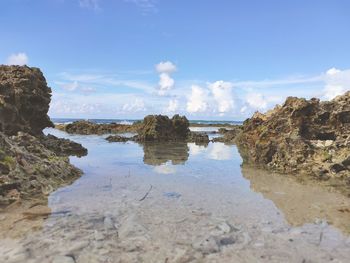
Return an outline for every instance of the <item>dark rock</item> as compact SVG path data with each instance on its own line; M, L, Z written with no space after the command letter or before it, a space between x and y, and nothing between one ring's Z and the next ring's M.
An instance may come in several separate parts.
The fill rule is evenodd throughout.
M107 141L112 142L125 142L129 141L133 139L132 137L130 138L117 135L110 135L112 136L108 136L106 139Z
M8 135L15 135L19 131L27 132L33 135L38 135L42 134L42 130L47 127L53 127L53 124L50 120L47 114L51 96L51 90L47 85L46 81L40 69L36 68L30 68L26 66L6 66L2 65L0 68L0 131L1 131Z
M82 146L81 144L68 140L69 139L57 138L56 136L49 134L50 135L40 137L40 140L43 145L48 149L54 152L58 155L63 156L79 156L77 157L85 156L88 154L87 149Z
M144 119L138 130L138 140L142 142L153 141L185 141L190 131L189 128L189 123L186 117L182 116L176 115L171 119L167 116L161 115L147 115Z
M350 146L350 124L348 121L348 113L350 110L350 91L342 95L337 97L331 101L321 102L317 99L306 100L293 97L289 97L282 106L278 106L265 114L257 113L251 118L245 121L243 127L243 131L237 136L236 141L242 156L245 164L253 164L284 173L296 173L313 175L317 177L322 177L321 174L328 177L340 172L344 175L349 177L348 161Z
M19 132L17 136L13 136L9 137L0 132L0 148L2 149L4 157L0 161L0 166L6 166L7 172L0 174L0 205L8 205L12 199L7 197L12 190L18 191L21 198L31 197L37 195L47 194L56 189L64 183L68 183L72 182L81 175L81 171L73 166L69 164L69 160L67 156L61 156L57 155L52 151L48 149L41 143L40 139L28 134Z
M231 144L235 143L235 140L237 136L242 130L242 126L238 125L235 125L230 128L231 129L220 128L219 131L220 134L223 134L223 136L215 138L213 138L213 142L222 142L230 144L231 142Z
M197 132L190 132L187 138L187 142L192 142L198 145L208 145L209 141L210 141L208 135L206 134L201 133Z
M59 124L55 126L57 129L62 130L70 134L74 134L89 135L95 134L99 135L106 134L110 134L124 132L136 132L139 126L137 123L132 125L118 124L116 123L100 124L88 121L75 121L75 122L68 124Z

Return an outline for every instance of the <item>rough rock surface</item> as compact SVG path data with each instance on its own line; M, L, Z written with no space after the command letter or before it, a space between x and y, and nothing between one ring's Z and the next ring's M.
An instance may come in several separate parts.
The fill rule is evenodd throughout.
M171 119L167 116L161 115L147 115L144 119L138 130L138 141L185 141L190 132L189 127L189 122L185 116L174 115Z
M87 150L79 144L50 135L46 136L42 134L44 128L53 126L47 114L51 97L51 90L47 85L45 78L39 69L25 66L0 66L0 206L7 205L16 200L37 195L46 195L64 184L70 183L80 175L81 171L76 168L69 163L68 155L76 155L81 156L86 154Z
M134 137L127 137L116 135L111 135L107 137L106 140L110 142L124 142L131 141L135 139Z
M54 135L48 134L49 135L40 137L40 142L48 149L52 151L56 154L60 156L76 156L81 157L87 155L87 149L82 146L81 144L68 140L69 139L58 138Z
M81 175L81 171L73 166L69 164L69 160L67 156L60 156L45 147L38 138L28 134L19 132L17 136L9 137L0 132L0 205L7 205L20 198L31 197L37 195L48 194L54 190L64 182L68 183L74 181L77 177Z
M221 137L213 138L213 142L223 142L228 144L232 144L235 143L235 140L238 135L242 130L242 126L240 125L233 125L235 126L231 126L230 129L220 128L218 132L219 133L223 135Z
M208 135L203 133L195 132L190 132L187 138L187 142L193 142L197 145L203 145L207 146L210 141Z
M53 127L53 123L50 120L47 114L49 107L51 94L51 90L47 85L46 81L40 69L36 68L32 68L25 66L0 66L0 131L1 131L8 135L15 135L19 130L34 135L42 134L43 128L49 127Z
M239 134L236 140L245 163L249 163L278 171L284 173L293 173L314 175L319 178L326 179L333 177L345 179L345 182L349 182L350 174L350 91L342 95L337 97L331 101L321 102L317 99L307 100L293 97L289 97L282 106L278 106L265 114L257 113L251 118L245 121L243 127L243 132Z
M131 125L119 124L115 123L105 124L100 124L88 121L76 121L68 125L63 124L59 124L55 126L57 129L62 130L68 133L73 134L89 135L96 134L100 135L103 134L115 133L124 132L136 132L137 128L138 128L138 124Z

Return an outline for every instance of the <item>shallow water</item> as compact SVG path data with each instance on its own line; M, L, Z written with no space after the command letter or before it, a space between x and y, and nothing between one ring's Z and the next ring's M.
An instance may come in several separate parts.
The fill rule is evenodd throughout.
M184 143L152 143L141 145L132 142L124 143L108 143L103 136L87 136L69 135L49 128L48 132L61 137L67 137L84 145L89 151L88 156L80 158L71 157L71 162L84 171L84 175L71 185L59 189L50 195L48 201L52 214L32 231L18 238L10 238L10 233L0 241L0 262L77 262L330 262L350 262L350 226L349 199L337 193L332 193L321 187L310 183L301 184L289 177L269 174L255 169L241 169L241 158L236 147L218 143L210 143L207 147Z

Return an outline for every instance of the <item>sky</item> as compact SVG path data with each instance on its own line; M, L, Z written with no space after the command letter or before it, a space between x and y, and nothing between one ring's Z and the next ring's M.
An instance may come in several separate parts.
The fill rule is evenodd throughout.
M58 118L104 118L137 119L149 114L184 114L190 119L227 120L243 120L256 111L264 112L283 102L289 95L308 98L316 97L326 101L350 89L350 0L295 0L291 1L269 0L37 0L0 0L0 64L26 65L41 68L53 93L49 115Z

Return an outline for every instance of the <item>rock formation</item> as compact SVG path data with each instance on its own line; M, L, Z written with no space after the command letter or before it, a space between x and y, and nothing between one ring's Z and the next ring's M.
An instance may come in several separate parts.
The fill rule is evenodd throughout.
M307 100L293 97L289 97L282 106L278 106L265 114L257 113L251 118L245 121L243 127L243 132L239 134L236 140L245 163L249 163L278 171L284 173L293 173L314 175L319 178L328 179L332 176L349 180L350 176L350 91L343 95L337 97L331 101L320 102L318 99Z
M189 122L185 116L174 115L171 120L168 116L160 115L147 115L144 119L138 130L138 140L141 141L185 141L190 132L189 127Z
M70 164L68 155L74 155L81 156L86 154L87 150L79 144L50 135L46 136L42 133L44 128L53 126L47 114L51 96L51 89L47 86L45 78L39 69L25 66L0 66L0 206L7 205L16 200L37 195L45 195L53 191L63 184L73 182L82 172Z
M51 94L51 90L47 85L46 81L41 71L37 68L30 68L26 66L0 66L0 131L1 131L8 135L14 135L19 131L26 132L33 135L42 134L42 130L47 127L53 127L53 124L50 120L47 114L49 107Z
M124 132L136 132L139 124L129 125L113 123L105 124L100 124L88 121L75 121L75 122L68 124L59 124L55 126L58 129L66 132L72 134L90 135L95 134L99 135L106 134L110 134Z
M234 125L229 128L231 129L221 128L219 129L218 133L222 134L222 136L220 137L215 138L211 141L216 142L223 142L227 144L234 144L235 142L236 137L240 134L242 130L242 126L240 125Z

